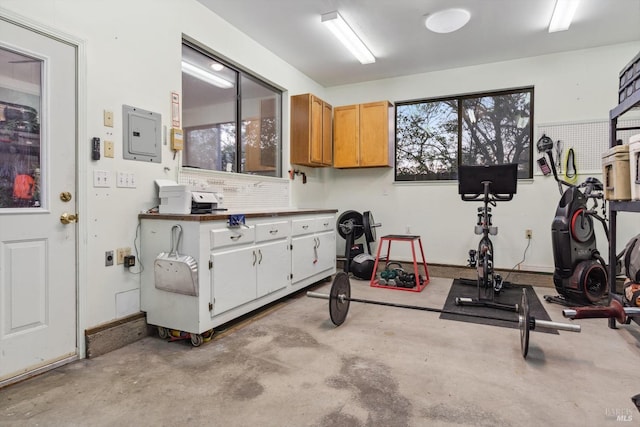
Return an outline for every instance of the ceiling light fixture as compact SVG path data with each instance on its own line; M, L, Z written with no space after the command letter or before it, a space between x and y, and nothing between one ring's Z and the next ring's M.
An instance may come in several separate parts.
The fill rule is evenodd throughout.
M214 71L218 71L218 72L223 70L224 66L222 64L215 62L213 62L210 66Z
M554 32L567 30L570 26L574 15L579 5L579 0L556 0L556 2L552 16L549 25L548 30L550 33Z
M203 81L214 85L218 87L227 89L234 87L233 83L214 74L185 61L182 61L182 71L187 74Z
M329 29L358 60L363 64L375 63L375 57L350 27L337 11L334 11L321 15L321 22L326 25Z
M467 24L470 19L470 12L463 9L453 8L436 12L427 16L425 22L425 26L430 30L437 33L450 33L458 30Z

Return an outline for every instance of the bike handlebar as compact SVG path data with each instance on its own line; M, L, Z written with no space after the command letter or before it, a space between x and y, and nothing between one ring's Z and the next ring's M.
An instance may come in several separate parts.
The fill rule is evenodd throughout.
M487 197L487 201L509 201L513 199L513 194L507 194L505 195L489 193ZM463 201L479 201L484 200L485 196L484 194L462 194L461 197Z

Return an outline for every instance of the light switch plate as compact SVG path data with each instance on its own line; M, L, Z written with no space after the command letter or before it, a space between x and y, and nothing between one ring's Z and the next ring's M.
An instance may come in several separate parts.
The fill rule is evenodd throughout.
M111 173L110 171L102 170L94 170L94 187L111 187Z

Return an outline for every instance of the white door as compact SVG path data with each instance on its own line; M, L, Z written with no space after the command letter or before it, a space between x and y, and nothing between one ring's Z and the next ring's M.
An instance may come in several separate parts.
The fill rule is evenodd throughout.
M22 375L73 359L77 356L76 229L73 216L76 212L76 47L7 21L0 17L0 384ZM68 223L62 224L61 216L66 213L70 215Z

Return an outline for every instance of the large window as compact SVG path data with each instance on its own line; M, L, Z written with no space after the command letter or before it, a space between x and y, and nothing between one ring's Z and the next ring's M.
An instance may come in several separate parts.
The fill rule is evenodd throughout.
M532 148L531 139L533 132L533 87L512 90L435 99L396 103L396 181L456 180L458 165L486 165L510 163L518 163L518 178L532 178Z
M281 111L282 95L281 91L249 74L230 65L194 45L185 42L182 49L182 83L183 105L182 116L185 135L184 153L182 160L182 166L219 171L236 172L281 177Z

